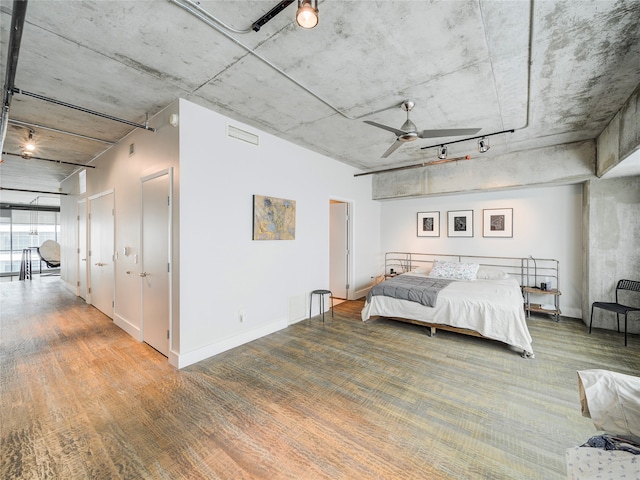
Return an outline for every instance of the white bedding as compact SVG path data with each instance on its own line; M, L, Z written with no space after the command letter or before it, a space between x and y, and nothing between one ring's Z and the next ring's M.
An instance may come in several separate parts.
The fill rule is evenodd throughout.
M601 369L577 371L582 416L591 417L596 428L612 435L633 440L636 445L640 442L640 377L633 376ZM569 448L566 452L567 478L572 480L609 479L640 479L640 456L623 450L608 450L582 446Z
M362 311L363 322L374 316L394 317L473 330L485 337L503 342L521 350L528 356L533 356L532 341L526 322L523 305L523 299L518 281L513 278L495 280L455 281L439 292L436 307L426 307L418 303L381 296L374 296L365 305ZM406 273L403 275L425 275L414 273Z

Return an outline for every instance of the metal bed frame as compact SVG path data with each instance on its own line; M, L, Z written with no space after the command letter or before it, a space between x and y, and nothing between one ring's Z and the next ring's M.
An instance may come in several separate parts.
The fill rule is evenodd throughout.
M559 290L559 261L555 259L536 258L532 256L524 257L508 257L426 253L404 252L386 252L385 257L385 276L408 272L417 267L432 265L435 260L475 263L485 266L499 268L511 276L518 278L522 287L540 287L539 279L548 277L554 279L554 286Z
M403 252L386 252L385 257L385 279L399 274L409 272L420 266L432 266L435 260L452 261L463 263L477 263L483 266L498 268L502 270L519 281L521 288L526 311L529 317L532 311L552 315L559 321L560 313L559 302L560 290L559 261L555 259L529 257L509 257L426 253ZM554 309L546 309L540 305L531 303L529 295L553 295ZM553 285L545 290L541 289L541 283L548 283L550 278Z

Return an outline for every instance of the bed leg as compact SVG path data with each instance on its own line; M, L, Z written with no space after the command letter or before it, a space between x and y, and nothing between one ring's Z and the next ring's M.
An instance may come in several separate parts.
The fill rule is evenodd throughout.
M528 351L523 350L521 354L522 358L535 358L535 354L531 352L526 352Z
M436 328L432 326L430 327L429 328L429 332L430 330L429 336L431 337L435 336L436 332Z

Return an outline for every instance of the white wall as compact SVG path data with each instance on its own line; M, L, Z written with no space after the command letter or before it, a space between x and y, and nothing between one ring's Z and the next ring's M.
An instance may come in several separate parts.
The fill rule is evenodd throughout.
M308 316L309 292L314 289L329 288L329 202L333 197L353 204L354 251L352 293L369 287L379 251L379 203L371 200L371 179L353 176L355 169L237 122L182 99L180 103L181 275L181 329L179 366L184 366L276 330ZM296 240L252 241L253 194L296 200ZM227 123L259 135L259 146L228 137L226 133Z
M114 322L137 339L142 339L141 294L140 263L135 264L135 258L140 256L141 178L171 167L175 169L173 217L174 223L174 260L179 247L179 218L177 214L179 206L178 157L178 130L168 124L169 114L177 112L177 102L150 119L150 126L158 130L153 132L137 129L91 162L92 168L87 169L87 181L86 194L79 195L78 174L72 175L61 184L63 191L68 194L61 203L62 251L62 263L69 266L61 272L62 280L68 285L75 287L77 280L77 201L110 190L114 191L115 252L122 252L123 247L129 247L130 256L118 255L115 262L114 283L115 297ZM173 303L173 320L172 327L174 344L178 342L179 332L179 286L178 282L179 268L177 261L172 261L172 275L174 280ZM129 155L129 146L134 143L134 155Z
M582 185L569 185L480 193L388 201L382 202L381 217L381 251L405 251L412 252L490 256L553 258L559 260L560 272L561 308L563 316L582 318ZM482 233L482 210L491 208L513 208L513 238L483 238ZM447 238L447 212L453 210L474 210L474 238ZM417 237L417 212L440 211L440 237ZM380 261L378 273L383 273L383 261Z

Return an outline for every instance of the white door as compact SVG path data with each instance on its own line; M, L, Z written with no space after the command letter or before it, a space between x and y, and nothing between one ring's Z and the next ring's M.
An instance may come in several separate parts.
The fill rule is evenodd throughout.
M113 318L114 304L114 196L113 192L90 198L89 209L90 214L89 219L89 254L88 259L90 276L89 285L89 293L90 303L111 318Z
M78 291L78 295L85 300L87 299L87 211L86 199L78 202L78 255L78 279L77 283Z
M143 340L164 355L168 357L170 346L169 332L170 328L170 209L170 185L170 171L156 176L142 178L142 226L141 275L143 284L142 291L143 298L142 307Z
M334 297L344 299L348 299L348 271L349 253L348 246L349 242L348 233L348 203L331 201L330 208L330 289Z

